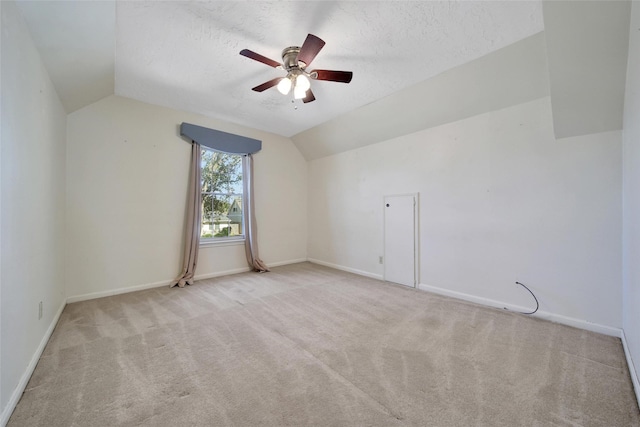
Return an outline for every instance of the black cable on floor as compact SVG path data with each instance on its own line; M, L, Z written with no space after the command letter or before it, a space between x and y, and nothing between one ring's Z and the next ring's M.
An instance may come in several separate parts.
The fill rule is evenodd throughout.
M539 303L535 295L534 294L528 287L521 283L516 281L515 283L522 286L523 287L532 295L536 303L536 309L531 312L519 312L522 314L529 315L533 314L537 312L539 307Z

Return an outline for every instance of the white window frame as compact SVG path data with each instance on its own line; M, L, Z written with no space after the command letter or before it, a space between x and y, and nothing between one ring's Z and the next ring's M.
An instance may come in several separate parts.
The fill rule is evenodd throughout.
M234 236L218 237L208 237L206 238L200 237L200 247L210 247L215 246L219 247L224 246L229 246L244 245L245 239L244 208L246 204L244 190L244 181L243 184L243 190L242 194L232 193L211 192L206 194L217 195L226 196L242 196L242 207L243 211L242 216L242 234ZM242 175L243 181L246 177L245 168L245 162L241 161ZM205 146L201 146L201 150L217 153L217 151ZM203 194L202 183L201 183L200 190L201 204ZM236 154L222 153L231 156L237 156L242 157L242 154ZM202 228L203 218L200 219L200 228Z

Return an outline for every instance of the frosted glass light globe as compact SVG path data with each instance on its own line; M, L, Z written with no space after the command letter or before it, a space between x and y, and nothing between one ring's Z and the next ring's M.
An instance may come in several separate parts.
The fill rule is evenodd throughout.
M292 84L291 79L287 77L281 79L277 86L278 91L284 95L286 95L290 92Z
M310 89L310 81L305 75L301 74L299 75L298 75L296 79L296 83L295 88L299 88L305 92L309 89Z

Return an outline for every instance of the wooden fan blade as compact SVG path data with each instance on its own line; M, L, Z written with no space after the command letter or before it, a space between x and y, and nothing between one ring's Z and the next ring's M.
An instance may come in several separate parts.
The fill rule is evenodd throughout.
M276 68L282 65L281 64L273 60L247 49L242 49L244 50L240 51L240 55L241 55L265 64L275 68Z
M303 103L308 103L314 101L316 98L310 88L306 93L306 95L303 99Z
M314 70L310 73L313 78L317 80L333 81L336 82L349 83L352 79L353 73L349 71L323 70ZM317 77L313 77L314 75Z
M323 40L309 33L298 53L297 60L303 62L305 66L309 66L310 64L325 44Z
M262 84L252 88L252 90L258 92L262 92L278 84L282 78L276 78Z

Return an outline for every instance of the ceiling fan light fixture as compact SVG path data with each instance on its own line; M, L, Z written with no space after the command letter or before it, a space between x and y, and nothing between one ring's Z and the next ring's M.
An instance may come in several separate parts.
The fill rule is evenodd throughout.
M292 86L292 82L288 75L287 77L281 79L277 86L278 91L284 95L287 95L290 91Z
M248 49L240 50L240 55L262 63L271 67L286 71L287 75L282 78L274 78L262 84L252 88L253 91L262 92L277 85L278 91L284 95L288 95L293 87L294 99L302 99L303 103L313 102L316 98L311 90L311 79L346 83L350 83L353 75L352 71L318 70L306 71L307 68L326 43L314 34L308 34L302 46L289 46L282 51L282 64Z

